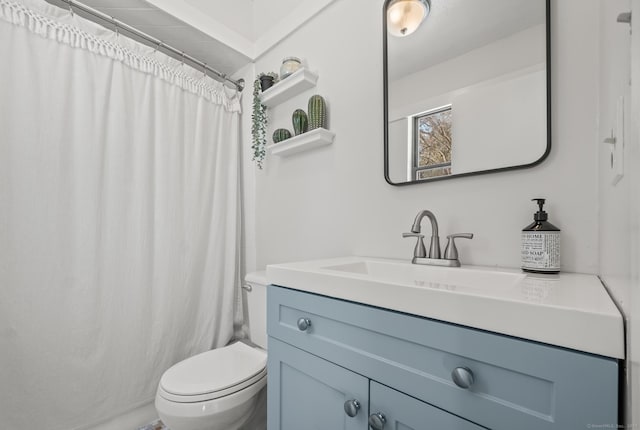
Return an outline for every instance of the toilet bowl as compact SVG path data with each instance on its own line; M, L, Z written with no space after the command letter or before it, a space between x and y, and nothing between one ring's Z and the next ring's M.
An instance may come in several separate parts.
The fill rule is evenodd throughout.
M266 281L263 271L247 275L246 280L247 299L249 315L250 337L257 346L250 346L242 342L237 342L227 346L202 353L182 361L169 368L163 375L158 386L155 401L155 406L161 420L172 430L238 430L252 415L258 401L258 394L265 387L267 379L266 370L267 352L259 346L266 346Z

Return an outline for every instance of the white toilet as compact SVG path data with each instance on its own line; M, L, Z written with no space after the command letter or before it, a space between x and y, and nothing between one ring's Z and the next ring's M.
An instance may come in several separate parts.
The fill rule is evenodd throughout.
M159 384L155 400L155 407L162 421L172 430L237 430L247 421L254 411L258 400L258 395L267 382L266 369L267 358L266 347L266 284L265 271L248 274L245 278L247 294L251 342L258 346L252 347L240 341L227 346L202 353L175 364L164 373Z

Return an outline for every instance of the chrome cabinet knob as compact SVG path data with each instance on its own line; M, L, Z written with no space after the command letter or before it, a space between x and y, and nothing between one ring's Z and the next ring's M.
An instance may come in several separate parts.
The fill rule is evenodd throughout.
M305 331L311 326L311 322L310 319L306 318L299 318L297 322L298 329L301 331Z
M358 413L359 410L361 406L359 402L355 399L351 399L353 400L347 400L344 404L344 409L346 414L350 417L355 417Z
M386 423L386 418L380 411L369 416L368 422L370 427L374 430L383 430Z
M463 367L457 367L452 371L451 376L454 383L459 387L465 389L469 389L473 384L475 380L473 373L469 368Z

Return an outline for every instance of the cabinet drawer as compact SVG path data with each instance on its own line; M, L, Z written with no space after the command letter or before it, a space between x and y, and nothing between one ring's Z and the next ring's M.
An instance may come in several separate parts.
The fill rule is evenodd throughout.
M511 430L516 423L519 430L586 428L592 424L617 424L617 392L618 364L616 360L581 353L442 322L270 285L268 292L268 331L269 335L431 404L489 428ZM475 380L468 389L459 388L452 380L452 371L458 368L468 369ZM299 330L297 322L301 318L310 320L310 325L305 331Z
M412 430L431 429L462 430L487 430L468 421L434 407L376 382L370 381L370 414L380 413L385 417L386 423L385 427L392 429Z

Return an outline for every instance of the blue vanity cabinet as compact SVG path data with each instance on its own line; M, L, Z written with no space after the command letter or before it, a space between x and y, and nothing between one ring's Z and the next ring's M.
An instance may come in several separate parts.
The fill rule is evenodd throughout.
M397 426L388 425L384 428L429 428L428 423L447 423L432 428L454 429L529 430L558 430L594 428L598 426L618 426L618 360L575 351L411 315L272 285L268 287L267 306L267 326L269 337L269 430L308 429L317 428L312 426L290 427L283 425L291 414L301 419L304 414L290 410L296 406L294 400L305 392L323 392L319 387L324 383L334 386L335 377L329 377L329 367L363 379L371 392L360 405L367 415L386 411ZM293 368L306 375L297 382L307 388L296 390L282 380L283 369L291 373ZM348 385L335 385L345 399L362 389ZM344 413L334 398L331 409ZM307 361L315 365L304 367L300 363ZM320 428L348 428L334 425ZM338 380L346 381L348 377L342 375Z

